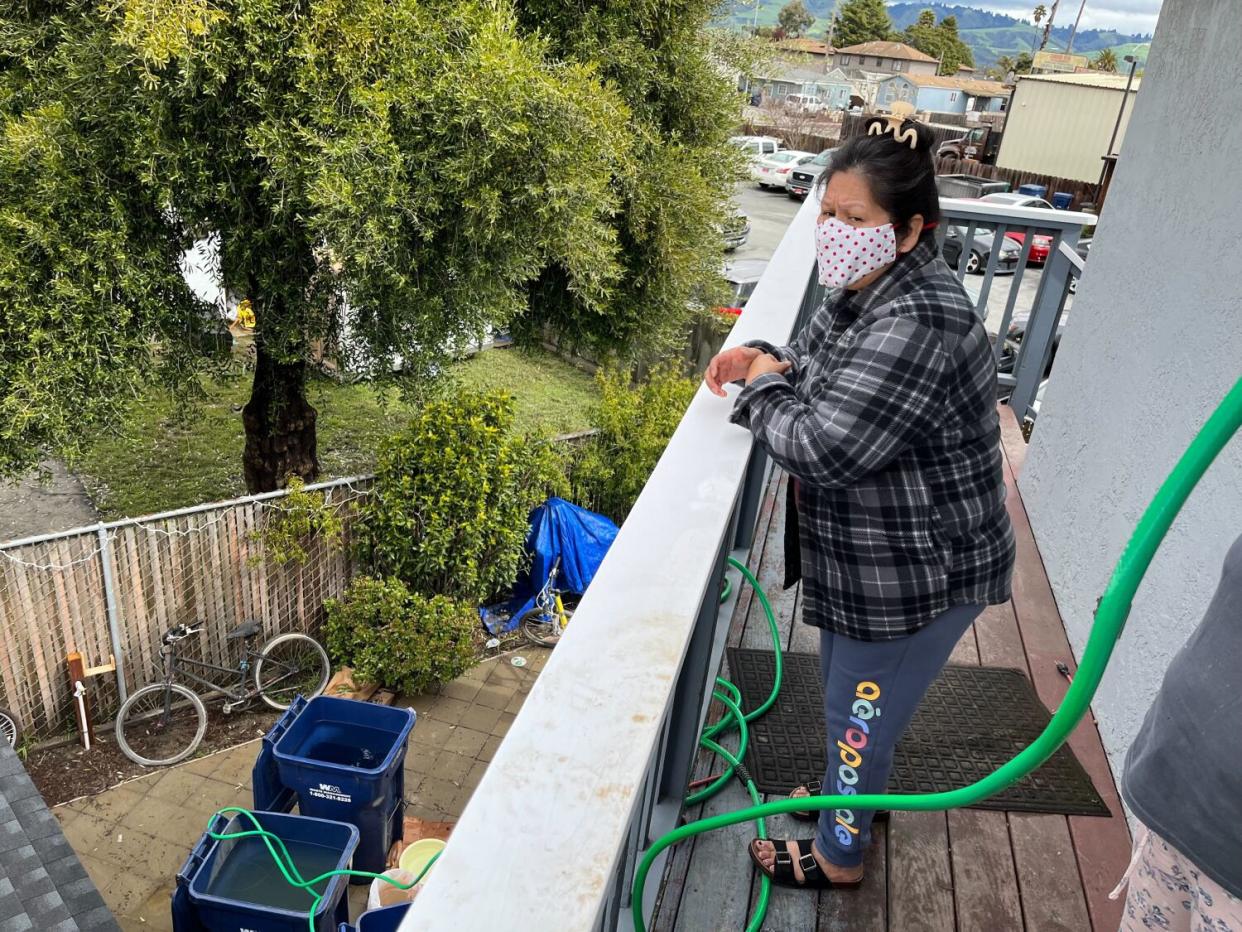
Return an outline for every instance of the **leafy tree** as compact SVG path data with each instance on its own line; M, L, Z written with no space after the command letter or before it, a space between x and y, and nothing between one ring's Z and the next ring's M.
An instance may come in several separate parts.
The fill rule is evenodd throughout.
M866 42L888 40L893 32L892 24L883 0L847 0L841 5L833 35L833 40L836 47L843 48Z
M946 16L938 26L941 64L939 74L950 75L956 74L960 65L974 66L973 53L969 46L959 37L956 17Z
M518 11L522 30L546 43L553 59L591 69L626 104L632 144L616 185L620 206L611 220L622 270L603 301L594 301L558 263L549 263L531 288L530 310L518 323L518 333L531 337L540 326L550 326L571 344L584 344L597 355L616 357L618 347L634 346L640 336L647 352L656 344L671 348L681 339L692 299L719 279L720 243L716 229L723 220L741 162L727 140L736 130L739 98L732 81L721 78L722 64L746 72L756 65L758 43L738 42L724 32L702 28L717 11L716 0L674 0L656 5L643 0L586 0L569 6L560 0L519 0ZM633 353L616 361L623 364L641 354Z
M429 0L28 0L0 11L0 420L0 473L28 467L49 449L70 455L91 430L103 429L144 382L157 378L188 397L197 385L195 339L210 314L180 278L179 257L194 240L215 237L224 288L251 301L257 321L253 394L244 409L246 481L251 490L271 489L292 476L315 478L315 410L306 400L306 372L318 354L350 351L363 373L387 379L399 358L404 385L426 380L446 356L490 324L546 320L621 347L680 325L690 291L714 277L717 245L712 228L733 167L721 154L734 99L701 35L707 4L680 3L678 11L597 10L607 22L555 14L552 4Z
M1117 58L1115 52L1111 49L1106 48L1099 51L1094 59L1090 62L1090 67L1094 70L1106 72L1117 72Z
M940 35L936 25L935 14L931 9L924 9L919 15L917 20L905 29L902 38L905 43L929 55L939 58Z
M802 0L791 0L780 9L778 16L778 26L789 37L799 37L814 24L815 18L807 9Z
M959 37L956 17L947 16L937 26L934 12L929 9L921 12L917 20L906 29L901 37L909 45L940 60L941 64L938 73L948 75L956 74L960 64L973 65L973 52Z

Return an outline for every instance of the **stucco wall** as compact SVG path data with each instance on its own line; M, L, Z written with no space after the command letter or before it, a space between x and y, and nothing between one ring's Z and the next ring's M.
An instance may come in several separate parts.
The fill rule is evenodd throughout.
M1237 162L1242 149L1242 124L1232 104L1242 80L1242 24L1231 0L1165 0L1128 138L1077 295L1019 484L1075 650L1084 647L1095 603L1142 510L1203 421L1242 372L1242 288L1236 280L1238 211ZM1198 621L1214 589L1227 547L1242 531L1242 437L1236 437L1186 504L1135 599L1133 611L1094 706L1116 772L1171 658Z

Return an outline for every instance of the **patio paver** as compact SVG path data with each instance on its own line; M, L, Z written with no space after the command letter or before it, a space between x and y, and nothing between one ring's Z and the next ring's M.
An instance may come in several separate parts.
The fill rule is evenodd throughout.
M172 932L169 902L176 874L215 811L226 806L251 804L251 772L260 742L256 740L121 784L95 797L86 797L60 805L54 810L66 837L125 932ZM406 758L407 815L429 821L455 821L461 813L551 651L531 647L516 652L528 661L524 667L511 666L512 653L487 659L435 693L398 698L396 705L414 708L419 715ZM350 887L351 918L366 908L366 884Z

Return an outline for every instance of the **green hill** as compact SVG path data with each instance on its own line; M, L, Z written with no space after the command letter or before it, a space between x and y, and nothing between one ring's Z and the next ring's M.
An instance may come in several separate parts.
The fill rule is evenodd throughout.
M922 10L932 9L939 20L951 14L957 18L961 38L972 50L976 65L981 70L991 67L1001 55L1013 57L1037 48L1042 33L1031 22L966 6L935 2L899 2L889 4L889 14L898 33L914 21ZM1150 43L1150 35L1118 33L1114 30L1079 30L1074 39L1074 52L1092 57L1102 49L1112 49L1119 61L1127 54L1136 55L1141 66L1145 63ZM758 6L735 2L718 22L731 28L746 29L756 23L760 26L776 26L778 12L786 0L757 0ZM818 18L808 34L815 38L826 38L829 14L834 7L834 0L805 0L808 10ZM1066 19L1053 29L1047 49L1054 51L1065 51L1072 22L1064 12Z

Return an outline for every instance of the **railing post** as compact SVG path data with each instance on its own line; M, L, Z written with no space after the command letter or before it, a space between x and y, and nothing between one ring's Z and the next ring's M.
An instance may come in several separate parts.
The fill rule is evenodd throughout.
M707 692L710 661L719 613L719 597L724 580L725 552L722 548L704 595L680 671L671 707L668 739L661 767L660 797L683 796L697 745L702 722L703 698Z
M768 457L758 444L754 444L749 457L741 495L735 516L736 528L734 539L734 547L740 549L749 548L753 540L759 510L766 480Z
M120 623L114 587L114 572L109 533L105 524L101 523L97 527L97 531L105 599L106 613L114 659L119 700L122 704L128 699L123 649L120 633Z
M1067 291L1067 282L1070 271L1070 262L1060 251L1059 245L1064 242L1071 251L1077 247L1080 229L1072 227L1063 230L1049 255L1043 274L1038 293L1023 335L1021 351L1017 360L1015 387L1009 402L1020 422L1027 416L1035 399L1042 381L1045 365L1052 347L1060 320ZM1028 236L1028 241L1033 235L1033 230Z

